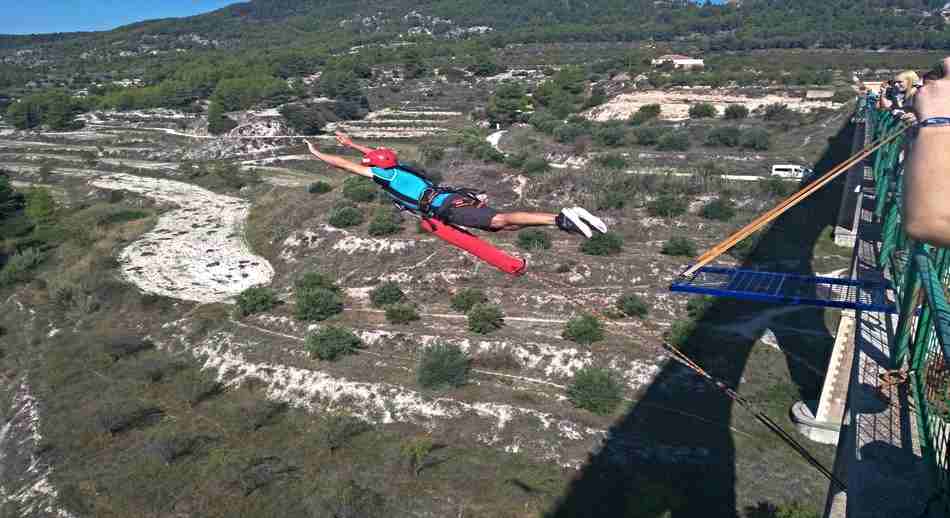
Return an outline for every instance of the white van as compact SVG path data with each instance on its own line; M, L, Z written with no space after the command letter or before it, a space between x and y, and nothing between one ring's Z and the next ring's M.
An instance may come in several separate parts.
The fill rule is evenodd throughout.
M808 168L803 166L790 164L778 164L773 165L771 175L778 177L792 179L802 179L814 173Z

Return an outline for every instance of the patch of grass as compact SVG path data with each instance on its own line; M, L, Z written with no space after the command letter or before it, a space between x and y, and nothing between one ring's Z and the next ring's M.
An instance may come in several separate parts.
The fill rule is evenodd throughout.
M502 370L517 371L522 369L522 363L513 353L507 350L497 350L493 351L483 352L476 355L472 358L472 365L486 369L493 370Z
M237 298L237 308L236 312L239 317L245 317L257 313L269 311L277 305L278 301L277 297L273 290L265 287L252 287L243 291Z
M667 240L664 244L661 250L662 255L675 256L692 257L696 255L696 243L687 237L675 236Z
M488 302L488 297L482 290L474 288L467 288L459 291L453 296L450 303L453 310L460 312L466 313L474 307L475 305Z
M223 393L224 389L224 385L213 378L211 376L196 369L187 369L182 371L169 382L173 386L178 398L193 407L199 404Z
M576 406L600 415L610 415L623 400L623 386L617 374L608 369L588 367L578 371L567 392L569 400Z
M409 467L410 471L414 476L418 477L426 465L427 460L434 449L434 442L427 436L409 438L400 445L400 454Z
M536 229L526 229L518 232L518 246L525 250L547 250L551 248L551 239L549 234L544 231Z
M345 446L353 439L358 436L371 430L372 426L368 423L354 416L340 412L333 412L323 416L316 434L317 442L323 447L332 452L337 450Z
M31 272L45 260L46 254L35 248L29 248L14 254L0 270L0 286L9 285L27 280L32 276Z
M386 307L385 314L387 321L393 324L408 324L412 322L420 320L420 316L415 306L411 304L401 303L397 304L393 304Z
M486 303L478 303L471 307L467 314L469 330L479 334L488 334L501 328L504 324L504 314L498 306Z
M710 307L712 307L716 299L711 296L701 296L689 298L686 308L688 316L693 319L698 320L702 318Z
M438 344L423 350L417 370L417 380L420 386L429 389L437 389L449 387L458 387L463 385L467 382L470 368L470 360L458 346L452 345Z
M616 304L618 309L626 316L633 316L641 318L645 317L649 313L649 308L647 305L638 295L630 293L619 297Z
M323 194L329 192L333 190L333 186L325 181L317 181L309 184L307 190L308 193L313 194Z
M736 213L736 208L734 203L727 198L719 197L709 202L701 209L700 214L703 218L713 220L724 221L728 221L735 217Z
M333 361L344 355L355 354L363 344L361 339L348 329L335 326L327 326L312 334L307 337L305 347L312 357L325 361Z
M373 181L362 177L354 176L350 176L344 182L342 188L342 193L345 198L356 203L365 203L374 201L377 196L377 189Z
M566 325L562 333L562 337L576 343L587 345L603 340L605 336L604 328L600 321L595 316L588 314L584 314L571 319Z
M375 210L369 224L367 231L371 236L378 237L391 235L399 233L402 229L401 220L398 215L394 213L392 209L388 207L380 207Z
M652 201L648 203L647 208L648 214L653 217L676 218L686 213L689 207L689 199L681 195L669 193L665 193L658 196Z
M378 286L370 291L370 299L371 303L374 307L381 308L385 306L398 303L404 300L405 294L396 282L387 282Z
M694 320L689 319L675 321L670 329L664 333L664 339L672 345L678 348L685 348L689 343L692 336L696 330L697 325Z
M620 170L626 168L629 164L627 159L620 154L612 153L607 153L605 154L597 155L594 160L596 164L607 169Z
M344 206L342 207L338 207L332 210L328 219L328 223L333 226L339 228L346 228L361 225L364 221L365 218L363 212L356 207Z
M100 430L113 435L120 434L135 429L147 427L159 423L166 413L157 406L134 400L121 400L106 400L100 407L96 415L96 421Z
M592 238L584 240L580 246L580 251L586 254L596 256L607 256L619 254L622 250L623 244L623 239L618 235L612 232L608 232L603 234L595 234Z
M124 223L144 219L150 216L150 213L142 210L124 209L107 215L100 219L97 223L100 226L106 226Z

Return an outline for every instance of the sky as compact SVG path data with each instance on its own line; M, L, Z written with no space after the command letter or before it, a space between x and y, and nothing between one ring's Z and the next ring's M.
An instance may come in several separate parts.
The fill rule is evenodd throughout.
M235 3L239 0L32 0L0 0L0 34L22 34L85 31L107 30L139 21L161 18L189 16L217 9Z

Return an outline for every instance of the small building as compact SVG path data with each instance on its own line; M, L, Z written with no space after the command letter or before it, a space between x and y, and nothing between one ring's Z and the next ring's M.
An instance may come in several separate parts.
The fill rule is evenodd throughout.
M834 91L824 90L807 90L805 94L805 100L824 101L830 101L834 97L835 93Z
M667 54L654 59L651 62L653 66L658 67L670 65L675 69L699 69L704 68L704 60L676 54Z

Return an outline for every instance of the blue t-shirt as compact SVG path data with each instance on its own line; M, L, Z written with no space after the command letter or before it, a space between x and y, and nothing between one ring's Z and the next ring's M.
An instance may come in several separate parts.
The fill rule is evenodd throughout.
M410 172L397 167L386 169L375 167L370 168L378 184L380 180L388 184L389 188L398 193L406 199L402 199L392 195L392 193L387 192L392 198L401 204L407 206L412 209L417 209L419 199L427 188L431 187L431 184L418 176ZM432 208L439 208L445 200L451 194L444 193L435 197L431 204ZM416 204L407 202L412 199Z

